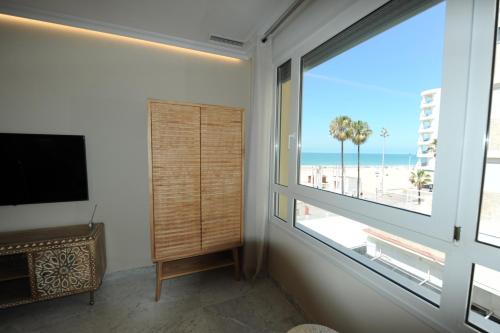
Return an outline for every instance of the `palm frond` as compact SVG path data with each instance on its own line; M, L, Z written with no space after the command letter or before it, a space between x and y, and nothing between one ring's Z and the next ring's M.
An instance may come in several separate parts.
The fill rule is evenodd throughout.
M333 119L330 124L329 132L332 137L340 141L344 141L350 138L351 136L351 125L352 121L350 117L343 115L342 115Z
M359 146L360 145L364 144L372 133L372 131L369 126L367 122L361 121L354 121L351 125L351 138L350 138L353 143L354 144Z

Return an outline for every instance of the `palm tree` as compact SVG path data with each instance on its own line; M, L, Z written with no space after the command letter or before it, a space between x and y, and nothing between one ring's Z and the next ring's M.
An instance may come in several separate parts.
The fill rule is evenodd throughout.
M361 121L355 121L351 123L351 142L357 146L357 161L358 165L357 172L358 177L357 178L357 196L359 199L360 191L360 146L366 142L368 138L372 133L372 131L369 126L367 122Z
M431 143L428 146L427 152L432 152L434 153L433 156L436 157L437 149L437 139L433 139Z
M382 157L382 164L381 183L381 191L383 196L384 177L385 173L384 167L385 168L384 164L385 160L385 147L386 139L389 135L389 133L387 129L383 127L382 128L380 132L380 136L383 137Z
M431 182L431 178L429 174L424 170L420 169L411 172L409 180L410 181L412 185L416 186L418 190L418 204L422 203L421 202L421 190L423 186L428 184Z
M330 122L330 126L329 131L330 135L341 143L341 193L344 194L344 141L350 139L351 135L351 125L352 121L350 117L343 115L337 117Z

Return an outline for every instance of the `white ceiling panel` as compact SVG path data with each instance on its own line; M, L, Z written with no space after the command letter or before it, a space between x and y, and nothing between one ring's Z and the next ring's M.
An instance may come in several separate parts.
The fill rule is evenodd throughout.
M0 0L0 7L13 6L17 8L22 7L52 14L73 17L84 20L96 21L189 40L197 42L210 43L209 38L210 34L214 34L243 42L247 42L251 35L260 29L265 28L291 4L294 0Z

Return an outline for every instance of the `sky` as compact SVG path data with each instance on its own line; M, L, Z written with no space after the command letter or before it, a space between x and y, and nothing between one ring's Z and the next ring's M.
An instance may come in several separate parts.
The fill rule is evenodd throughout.
M367 122L374 133L361 148L362 153L381 153L383 140L379 135L381 128L385 127L389 132L385 148L386 153L416 154L417 146L421 91L441 87L442 58L444 38L445 3L443 2L403 22L311 69L303 74L302 120L301 146L302 152L340 153L340 143L329 135L329 122L339 115L348 115L354 120L362 120ZM346 141L344 148L346 153L356 152L356 146Z

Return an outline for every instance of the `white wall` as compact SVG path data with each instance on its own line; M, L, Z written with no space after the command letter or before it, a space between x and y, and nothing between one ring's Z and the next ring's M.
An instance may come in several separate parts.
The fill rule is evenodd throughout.
M105 222L108 260L108 271L122 270L151 264L149 233L147 136L147 98L219 104L248 108L250 101L250 63L245 61L233 62L110 38L99 37L91 33L77 33L64 30L10 22L0 19L0 132L75 134L85 135L86 139L90 200L81 202L38 204L0 207L0 231L84 223L88 222L94 203L99 205L95 220Z
M340 265L336 265L333 260L320 253L317 248L311 246L290 232L272 224L270 230L269 270L272 277L296 300L307 316L316 322L333 328L341 333L384 332L395 332L416 333L437 332L431 328L369 286L362 283L353 275L348 272ZM375 274L360 265L359 269L362 274Z

